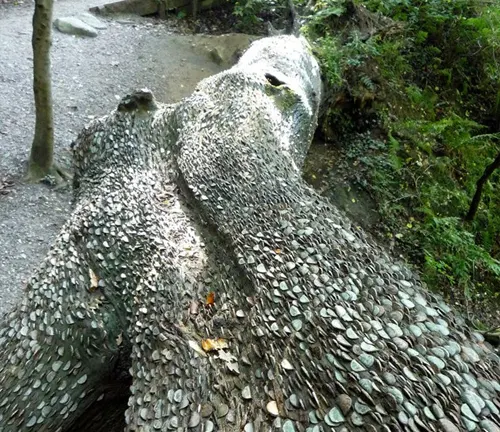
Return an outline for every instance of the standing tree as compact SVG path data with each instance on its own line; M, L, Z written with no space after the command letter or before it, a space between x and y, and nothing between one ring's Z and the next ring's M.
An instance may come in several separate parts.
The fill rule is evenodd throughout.
M29 160L28 179L36 182L49 174L62 176L62 172L56 169L53 162L54 131L51 83L50 49L51 43L51 29L53 5L53 0L36 0L33 21L33 29L32 42L34 63L33 76L36 116L34 137Z
M499 152L493 162L486 167L484 172L482 176L478 180L476 184L476 190L472 200L467 214L465 217L465 221L469 222L474 219L478 209L481 199L483 188L486 183L495 170L500 167L500 152Z

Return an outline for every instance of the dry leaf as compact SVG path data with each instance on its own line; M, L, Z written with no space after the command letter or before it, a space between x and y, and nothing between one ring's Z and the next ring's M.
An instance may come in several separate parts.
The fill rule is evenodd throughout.
M207 296L206 299L206 304L209 305L213 305L215 302L215 293L212 291L210 291Z
M282 250L281 252L281 249L277 248L276 250L275 248L275 253L277 254L281 254Z
M189 339L188 343L191 348L198 353L203 356L206 356L206 354L200 347L197 342L190 340Z
M98 288L98 284L99 280L97 276L91 268L89 268L89 273L91 285L89 290L91 291L89 292L93 292Z
M206 352L218 350L221 350L229 347L228 343L225 339L221 338L217 338L219 339L204 339L201 341L201 345L204 351Z

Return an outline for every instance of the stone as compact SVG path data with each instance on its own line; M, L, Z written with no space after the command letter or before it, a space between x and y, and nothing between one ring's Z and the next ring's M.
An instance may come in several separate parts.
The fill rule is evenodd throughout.
M443 418L439 420L439 423L443 431L444 432L460 432L460 429L447 418Z
M96 37L98 34L97 30L93 27L87 24L76 17L65 17L61 18L54 19L54 25L56 29L62 33L81 36L92 37Z
M220 65L224 63L224 60L222 56L217 47L213 47L209 52L210 57L216 64Z
M473 412L475 415L479 415L481 411L485 406L485 403L483 399L477 395L478 394L473 391L468 389L467 388L462 395L462 399L469 407Z
M212 36L208 38L203 38L193 47L194 51L201 54L206 53L210 59L219 65L224 66L231 65L235 63L244 51L248 48L251 43L259 38L259 37L242 33L230 33L218 36Z
M117 1L111 2L104 5L90 8L89 10L94 13L101 14L132 14L142 16L152 15L158 12L158 2L155 0L119 0ZM178 3L178 0L174 0L170 5L174 8L185 5L185 3Z
M86 24L98 30L103 30L107 29L107 25L105 22L91 14L87 12L78 15L77 18Z

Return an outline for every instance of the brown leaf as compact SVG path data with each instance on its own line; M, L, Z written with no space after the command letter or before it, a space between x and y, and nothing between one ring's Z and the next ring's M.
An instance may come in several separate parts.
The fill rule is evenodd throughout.
M215 293L212 291L210 291L207 296L206 299L206 304L209 305L209 306L214 304L215 302Z
M201 341L201 345L204 351L207 352L225 349L229 347L228 343L225 339L221 338L217 338L219 339L204 339Z

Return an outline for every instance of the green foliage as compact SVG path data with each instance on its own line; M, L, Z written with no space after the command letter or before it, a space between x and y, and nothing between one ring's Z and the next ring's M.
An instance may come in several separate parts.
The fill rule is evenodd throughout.
M314 8L314 14L311 18L309 22L309 28L313 28L315 27L320 28L324 30L328 28L328 23L336 18L341 17L346 11L345 4L344 0L320 0L315 3Z
M338 106L331 106L322 125L348 132L342 139L346 150L344 156L359 168L350 175L352 180L367 189L378 203L387 236L395 239L411 259L420 265L425 278L433 288L444 290L459 286L468 297L478 293L500 296L500 173L496 171L485 186L480 207L474 222L466 225L462 220L468 209L478 180L500 149L500 7L500 3L469 0L324 0L317 2L304 32L311 42L320 61L326 82L342 96L335 99ZM359 132L359 118L373 117L377 117L376 131Z
M244 27L249 27L259 22L260 20L257 14L261 8L265 1L261 0L244 0L240 1L236 1L234 7L233 14L241 20L240 25Z
M330 36L326 36L319 39L316 49L316 53L319 57L323 72L326 78L331 85L340 85L343 79L342 62L342 53L339 47L339 40Z
M445 280L448 285L458 285L470 297L478 292L478 288L485 288L483 281L485 276L494 277L497 281L500 277L500 261L493 259L487 251L476 243L473 234L463 229L461 220L453 217L434 217L425 226L425 231L421 232L424 239L425 265L425 277L431 285L441 284Z
M269 18L268 17L285 8L285 2L282 0L230 0L231 3L234 3L233 13L238 19L238 28L243 31L253 32L260 25L265 21L263 17Z

